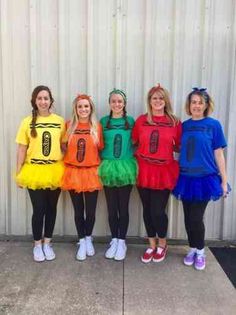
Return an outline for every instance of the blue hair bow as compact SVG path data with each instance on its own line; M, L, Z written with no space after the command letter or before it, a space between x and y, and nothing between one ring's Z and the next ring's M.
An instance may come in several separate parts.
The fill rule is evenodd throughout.
M192 89L193 91L202 92L206 92L207 90L207 88L203 88L193 87Z

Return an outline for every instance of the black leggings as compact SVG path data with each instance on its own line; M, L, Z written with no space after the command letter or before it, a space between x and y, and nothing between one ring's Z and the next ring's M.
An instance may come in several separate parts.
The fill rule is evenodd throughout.
M70 196L73 204L74 210L74 219L78 235L79 238L83 238L86 236L90 236L92 233L95 221L95 212L97 203L98 191L99 190L96 190L92 192L84 192L78 193L72 190L68 192L70 192ZM84 217L84 209L85 211L86 217Z
M133 185L127 185L120 187L112 187L104 186L105 193L108 210L108 216L109 224L111 232L113 238L125 239L127 233L129 221L129 203L130 195Z
M165 211L170 193L170 191L166 189L164 190L158 190L138 187L139 194L142 202L143 208L143 217L146 230L149 238L153 238L157 236L161 238L165 238L167 233L168 223L168 217Z
M44 224L44 237L48 238L52 238L52 236L55 224L57 211L57 204L60 193L61 190L59 188L55 190L45 189L38 189L36 190L28 189L33 208L32 223L32 229L34 240L38 241L42 239L43 226Z
M205 242L204 244L205 234L205 228L203 219L206 207L207 207L208 201L202 201L194 202L182 201L183 205L185 224L185 226L188 238L189 244L190 247L199 249L200 250L204 248Z

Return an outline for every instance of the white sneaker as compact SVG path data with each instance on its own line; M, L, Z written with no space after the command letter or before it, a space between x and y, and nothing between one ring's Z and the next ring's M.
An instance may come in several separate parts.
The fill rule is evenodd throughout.
M123 260L124 260L126 256L127 248L125 241L126 240L120 239L118 241L118 245L117 250L115 254L114 259L118 261Z
M55 259L56 256L54 252L51 244L46 243L46 244L43 245L43 250L46 260L50 261Z
M43 251L42 249L42 245L40 244L35 246L34 245L33 252L34 261L39 262L43 262L45 260L45 256Z
M76 258L77 260L82 261L86 259L86 242L85 238L81 238L83 239L80 239L79 244L78 242L79 247L77 251Z
M118 244L118 239L116 238L112 238L111 243L110 241L110 246L105 253L105 257L109 259L113 259L115 256L117 250Z
M89 256L94 256L95 254L95 250L92 242L92 238L91 236L87 236L85 237L86 243L86 255Z

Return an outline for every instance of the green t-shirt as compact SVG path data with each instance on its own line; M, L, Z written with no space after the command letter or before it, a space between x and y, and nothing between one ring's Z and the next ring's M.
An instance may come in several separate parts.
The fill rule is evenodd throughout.
M134 152L131 136L132 129L134 125L134 119L128 115L127 120L129 124L129 128L125 129L125 118L110 118L110 128L107 128L107 123L109 119L109 116L106 116L101 119L101 123L103 128L104 148L101 153L101 159L113 160L128 159L133 157L133 150Z

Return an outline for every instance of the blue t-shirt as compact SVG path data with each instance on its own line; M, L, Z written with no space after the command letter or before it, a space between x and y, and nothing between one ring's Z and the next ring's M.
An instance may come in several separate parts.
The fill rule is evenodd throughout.
M226 142L220 122L218 120L208 117L199 120L195 120L189 119L183 123L183 130L181 142L181 148L179 164L180 164L180 173L183 175L197 177L203 176L211 174L217 174L219 173L217 165L215 159L214 154L214 150L226 147Z

